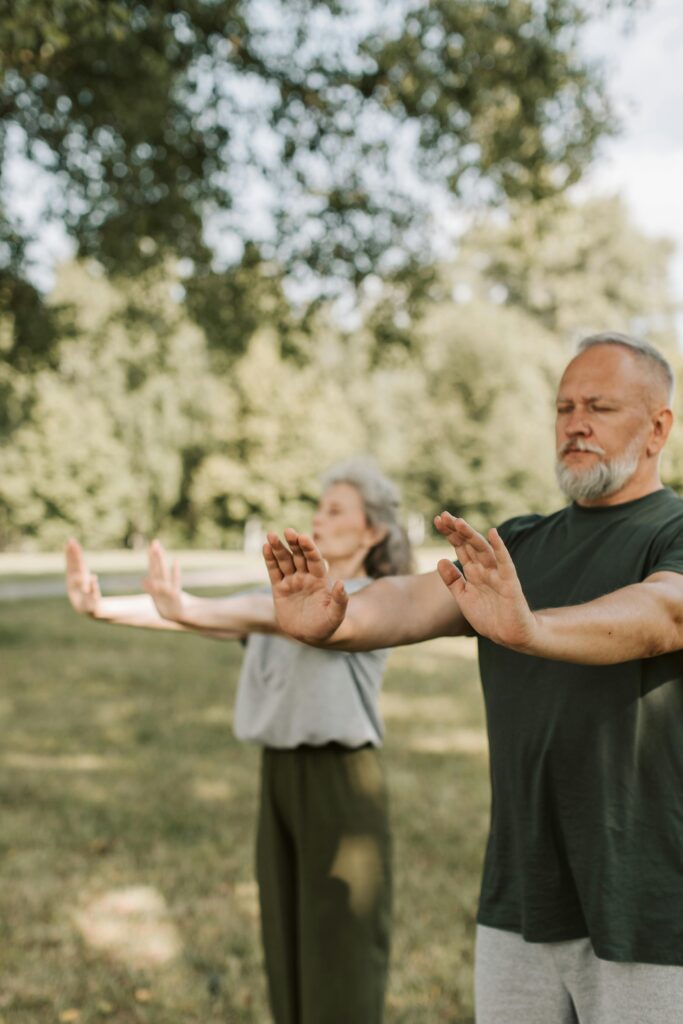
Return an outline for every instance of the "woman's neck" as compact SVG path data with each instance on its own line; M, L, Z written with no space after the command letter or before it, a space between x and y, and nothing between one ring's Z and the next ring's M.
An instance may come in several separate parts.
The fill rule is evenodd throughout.
M366 553L365 551L347 558L327 561L329 575L332 580L344 580L365 577L367 574L365 570L364 563Z

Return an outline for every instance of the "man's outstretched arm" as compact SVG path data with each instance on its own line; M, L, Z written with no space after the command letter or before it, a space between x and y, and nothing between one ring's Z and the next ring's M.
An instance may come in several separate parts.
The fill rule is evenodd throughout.
M512 650L546 659L585 664L612 664L649 657L683 648L683 575L671 571L656 573L645 580L581 605L532 611L527 603L509 552L495 529L485 538L464 521L445 512L435 518L435 527L454 547L463 572L447 559L439 561L436 573L414 576L382 578L349 599L341 582L328 581L323 558L309 537L287 530L288 548L273 534L264 550L279 622L284 631L307 643L349 650L362 650L413 643L438 636L476 633Z
M269 534L264 554L270 577L278 622L284 631L305 643L345 650L368 650L410 644L444 635L460 635L470 632L468 624L436 572L420 575L385 577L348 596L341 581L329 580L323 558L311 538L288 529L285 534L289 548L274 534Z
M522 591L511 557L497 531L491 530L485 539L462 520L445 513L436 520L437 527L459 553L463 574L447 560L439 563L439 574L461 609L477 632L502 645L537 657L583 664L611 664L651 657L683 648L683 575L668 571L653 574L642 582L623 588L581 605L531 611Z

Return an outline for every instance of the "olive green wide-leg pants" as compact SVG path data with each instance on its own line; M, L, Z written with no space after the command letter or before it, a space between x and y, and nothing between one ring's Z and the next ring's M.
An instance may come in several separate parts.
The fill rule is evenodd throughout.
M262 785L257 846L257 863L265 960L271 1005L276 1024L381 1024L389 958L391 899L391 844L386 787L379 752L370 746L355 750L331 743L323 747L299 747L293 750L263 750Z

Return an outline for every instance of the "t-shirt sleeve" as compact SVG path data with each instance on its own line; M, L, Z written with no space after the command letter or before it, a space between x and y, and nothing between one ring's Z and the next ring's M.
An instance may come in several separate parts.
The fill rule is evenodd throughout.
M677 518L675 522L669 525L659 533L652 546L648 560L646 576L665 571L683 573L683 520Z
M496 527L498 533L505 544L509 547L511 541L518 536L543 517L536 515L524 515L511 518ZM454 559L453 563L459 571L463 571L459 560Z
M522 535L538 522L545 518L537 514L529 514L512 518L505 521L497 527L497 532L505 544L509 548L514 543L515 539Z

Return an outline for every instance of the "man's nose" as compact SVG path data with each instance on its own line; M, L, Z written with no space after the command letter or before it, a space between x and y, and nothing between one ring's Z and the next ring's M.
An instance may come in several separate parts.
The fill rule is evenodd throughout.
M568 436L588 436L591 432L590 422L583 411L576 409L570 414L565 423L565 431Z

